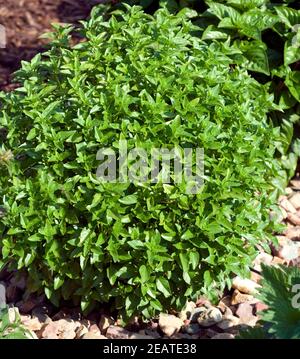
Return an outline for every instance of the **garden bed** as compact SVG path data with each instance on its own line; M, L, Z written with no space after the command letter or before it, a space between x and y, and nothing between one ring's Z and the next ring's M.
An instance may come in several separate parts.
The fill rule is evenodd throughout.
M11 1L0 0L0 24L6 28L7 38L7 45L6 49L0 49L0 89L11 89L15 86L11 84L10 77L11 73L18 69L22 60L30 60L35 54L44 50L44 45L48 42L44 39L40 39L40 35L51 30L51 23L71 23L76 25L81 20L87 18L93 5L101 2L101 0L94 0L90 1L80 0L9 0Z

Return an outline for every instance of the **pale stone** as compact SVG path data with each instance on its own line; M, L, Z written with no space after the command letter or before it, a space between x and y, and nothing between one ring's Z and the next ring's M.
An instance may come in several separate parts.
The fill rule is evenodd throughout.
M251 271L250 278L250 279L256 283L260 283L261 279L262 281L262 276L259 274L253 271Z
M274 256L271 264L274 265L281 265L285 263L285 260L276 256Z
M300 217L298 213L294 214L292 213L288 213L287 218L289 222L293 224L298 226L299 224L300 226Z
M249 325L255 321L255 324L258 319L257 317L253 315L253 308L254 308L252 304L245 302L247 303L241 303L238 308L236 312L236 314L240 319L241 323Z
M179 318L183 321L190 319L191 316L194 309L195 309L196 305L194 302L191 301L187 303L185 307L179 314Z
M255 298L251 295L247 294L243 294L238 291L240 290L235 289L233 293L231 303L232 305L236 305L242 303L250 301L251 301Z
M131 334L130 332L123 328L118 326L109 326L106 332L106 337L110 339L129 339L129 337Z
M263 264L270 265L272 261L273 257L273 256L267 253L263 252L261 253L259 253L255 259L253 265L254 263L254 269L258 271L261 271L261 264Z
M232 310L228 307L230 306L225 305L223 301L220 301L217 307L222 313L224 317L228 316L233 315ZM230 305L230 302L229 303Z
M293 213L296 213L296 209L290 201L284 196L283 197L280 201L280 205L285 211Z
M300 179L295 179L290 181L291 186L292 186L296 189L300 189Z
M173 315L162 313L159 316L159 326L161 330L162 330L164 334L170 337L175 334L178 333L181 328L183 324L183 321L179 318Z
M84 335L80 338L83 339L92 339L96 340L99 339L97 340L102 339L107 339L106 337L100 334L98 334L91 332L90 332L83 334Z
M90 325L88 329L89 329L89 332L93 332L94 334L98 334L100 335L101 333L100 329L97 324L94 323Z
M72 320L70 319L61 319L57 321L53 321L45 326L42 330L41 336L46 339L74 339L76 336L76 332L75 332L78 326L79 325Z
M285 210L281 207L280 206L281 214L281 221L282 221L286 219L288 214L287 214L286 210Z
M200 326L208 327L213 325L221 321L223 317L221 311L217 308L212 308L208 309L204 312L200 313L199 317L198 317L197 321Z
M300 193L298 192L296 192L296 193L292 195L289 199L289 201L296 209L300 208Z
M292 188L291 187L287 187L286 189L285 187L285 195L289 196L293 194L294 192Z
M28 329L32 331L37 331L41 330L42 326L44 325L43 323L39 321L39 319L35 317L36 318L31 318L27 320L23 321L22 322L24 326Z
M141 340L145 339L149 340L147 339L153 339L155 338L149 335L145 335L137 333L134 333L130 335L129 338L130 339L137 339Z
M297 258L298 258L298 250L300 246L300 244L289 239L285 237L281 237L279 238L278 239L279 245L279 249L277 254L279 258L280 258L288 262Z
M288 227L284 232L285 236L289 239L296 241L299 241L300 239L300 226L295 226L297 227ZM283 237L281 236L277 236L277 238ZM285 238L284 236L283 238Z
M76 330L76 337L77 339L82 338L83 335L89 333L89 330L88 332L88 328L86 326L82 325ZM91 334L95 334L96 335L95 333L91 332L90 332Z
M238 289L241 292L247 294L256 294L259 287L261 287L260 285L253 281L249 279L243 279L238 276L234 278L232 282L232 286L234 289Z

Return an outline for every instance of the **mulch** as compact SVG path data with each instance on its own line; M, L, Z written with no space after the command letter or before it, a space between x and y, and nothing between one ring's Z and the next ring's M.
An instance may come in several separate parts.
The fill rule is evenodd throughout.
M105 0L0 0L0 24L4 26L6 30L6 34L7 44L6 48L0 48L0 90L4 90L8 91L17 86L11 83L11 74L20 67L21 60L30 60L35 54L44 50L47 40L39 38L41 34L50 31L52 23L71 23L76 25L79 21L88 17L91 9L96 4L103 3Z

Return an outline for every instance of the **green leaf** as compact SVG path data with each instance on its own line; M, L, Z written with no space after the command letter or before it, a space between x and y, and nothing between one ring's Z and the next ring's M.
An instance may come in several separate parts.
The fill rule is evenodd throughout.
M150 301L150 305L156 310L160 312L164 309L163 308L161 304L157 299L154 299Z
M141 277L141 281L142 283L146 283L149 279L150 277L147 267L144 265L143 265L139 268L139 272Z
M163 293L166 298L167 298L172 295L172 293L169 284L168 280L162 277L161 277L156 280L157 289L162 293Z
M191 279L188 272L183 272L183 277L184 281L188 284L191 284Z
M204 273L204 276L203 274L205 284L208 286L212 283L212 278L210 273L207 269Z
M108 7L94 7L89 20L80 24L80 36L86 40L73 47L70 27L55 25L48 51L35 57L31 62L24 62L17 74L18 90L0 93L0 266L30 272L29 292L45 290L47 296L57 307L65 300L80 304L86 313L97 303L113 303L124 319L137 315L153 318L161 311L181 310L185 303L203 294L215 301L233 275L248 275L259 245L267 249L273 233L278 233L278 226L269 220L269 213L295 168L300 146L293 133L297 117L298 82L297 62L284 65L283 44L287 41L285 63L293 61L299 56L290 49L295 43L296 31L280 19L275 9L278 5L256 0L207 1L210 9L194 18L196 12L187 8L178 13L186 1L167 3L176 9L173 14L163 8L145 13L141 7L125 5L112 15ZM205 165L201 174L203 184L192 194L194 181L188 175L197 173L197 150L201 148L205 151ZM150 179L153 149L163 150L156 168L161 174L159 183ZM100 160L102 154L110 159L114 174L108 181L96 177L108 159ZM118 177L127 167L147 176L135 181ZM191 167L185 152L193 151ZM173 172L182 166L181 177ZM192 6L199 9L199 4L193 1ZM140 150L136 157L133 151Z
M233 7L227 6L226 5L214 2L207 2L209 6L209 10L208 11L212 13L216 16L221 20L227 17L228 17L234 22L235 22L239 19L240 15L239 11L235 10Z
M55 277L54 282L54 290L57 290L58 289L63 285L64 281L63 279L59 277Z
M190 259L190 263L192 267L193 271L194 269L195 271L198 266L200 261L200 256L198 252L191 251L189 254Z
M137 202L137 196L135 195L129 195L124 197L120 199L119 198L119 202L123 203L121 204L129 205L136 204Z
M219 29L213 25L209 25L205 30L202 35L202 39L205 40L212 40L223 39L227 39L228 37L228 33L227 33L223 30Z
M298 102L300 102L300 71L292 71L288 73L286 77L285 83L291 93Z
M296 25L299 25L300 23L300 10L296 10L292 8L288 7L284 7L277 6L275 9L280 19L290 28L291 28Z
M300 32L298 29L298 34L293 36L291 39L285 42L284 53L284 65L286 66L296 62L300 60Z
M246 62L242 64L249 70L261 73L268 75L270 74L268 59L267 53L267 49L265 44L259 41L254 41L250 42L244 41L237 41L234 46L238 47L242 52L246 60Z
M179 256L182 268L184 272L188 272L189 268L189 264L188 255L185 253L180 253Z

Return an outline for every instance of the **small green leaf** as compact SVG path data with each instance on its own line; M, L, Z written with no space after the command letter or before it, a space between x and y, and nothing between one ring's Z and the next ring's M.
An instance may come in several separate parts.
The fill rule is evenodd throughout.
M172 295L168 280L165 278L161 277L156 280L157 289L162 293L163 293L166 298Z
M131 205L137 203L137 196L135 195L129 195L119 199L119 203L120 202L123 204L127 205Z
M142 283L146 283L149 280L150 276L146 266L144 265L143 265L139 268L139 272L141 277L141 281Z

